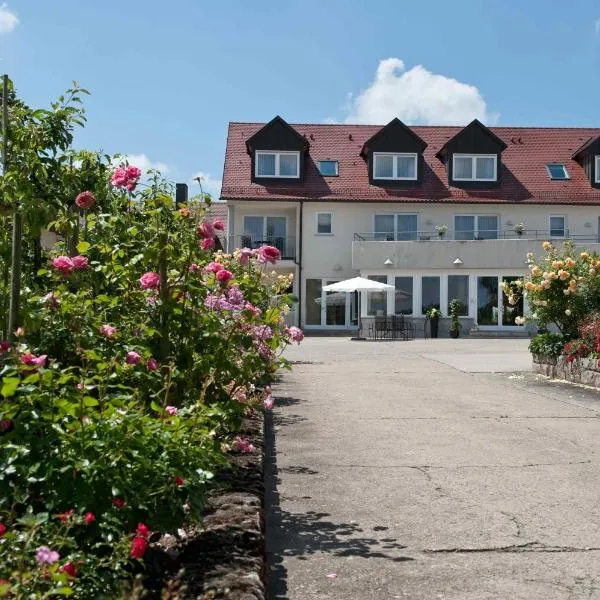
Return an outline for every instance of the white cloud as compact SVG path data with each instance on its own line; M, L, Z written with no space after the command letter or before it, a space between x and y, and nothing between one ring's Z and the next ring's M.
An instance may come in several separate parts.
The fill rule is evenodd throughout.
M0 7L0 33L9 33L15 29L19 22L19 20L15 13L9 10L7 4L3 3Z
M432 73L421 65L417 65L406 71L404 62L398 58L390 58L380 61L373 81L369 87L359 93L356 97L347 96L348 114L345 123L384 124L396 117L408 124L420 123L425 124L446 124L451 125L466 124L475 118L488 123L497 121L497 116L489 113L485 102L480 92L476 87L442 75Z
M116 162L124 162L125 160L130 164L138 167L144 172L150 169L155 169L159 171L164 175L169 172L169 167L164 163L151 161L146 154L129 154L127 155L120 155Z
M210 174L199 170L190 180L191 192L190 196L200 192L200 189L196 180L199 176L201 179L202 190L210 194L213 201L218 200L221 190L222 180L216 179L210 176Z
M600 18L598 18L594 23L594 27L596 35L600 35Z

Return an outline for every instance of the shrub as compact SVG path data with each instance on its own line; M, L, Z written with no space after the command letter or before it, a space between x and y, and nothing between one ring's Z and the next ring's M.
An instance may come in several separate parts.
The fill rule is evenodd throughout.
M529 345L529 351L533 354L539 356L543 356L556 358L562 354L565 343L565 339L563 335L559 333L540 333L532 338Z

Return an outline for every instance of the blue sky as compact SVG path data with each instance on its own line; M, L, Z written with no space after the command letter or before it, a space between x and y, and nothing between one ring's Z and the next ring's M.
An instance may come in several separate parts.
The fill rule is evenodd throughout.
M266 121L278 113L291 122L386 122L396 115L408 123L461 123L477 117L498 125L600 126L600 4L595 0L579 0L568 5L558 0L467 0L418 2L402 0L306 0L299 2L256 0L89 1L75 0L12 0L0 8L0 53L2 69L12 77L21 95L31 106L45 106L76 80L93 92L87 103L89 124L76 137L77 146L131 154L147 164L161 165L170 179L189 182L194 174L203 172L213 193L219 190L228 121Z

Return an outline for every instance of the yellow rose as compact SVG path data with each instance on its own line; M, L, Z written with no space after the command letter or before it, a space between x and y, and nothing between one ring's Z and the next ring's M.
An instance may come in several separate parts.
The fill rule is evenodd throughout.
M590 257L589 253L585 252L581 252L580 256L583 260L587 261Z
M544 250L547 251L549 251L553 249L553 248L552 244L548 241L544 241L542 245Z
M559 260L557 260L552 262L552 267L555 269L560 269L562 268L564 264L563 261Z
M589 272L590 275L593 276L596 274L596 269L594 267L590 267Z
M530 281L527 281L525 285L526 290L531 291L535 289L536 287L534 283Z
M575 262L572 258L568 257L567 257L564 262L565 265L569 268L573 267L576 263Z
M540 276L541 275L543 271L542 270L539 266L535 265L537 266L533 266L531 270L533 276L536 277Z
M564 280L568 279L570 275L569 274L568 272L564 270L560 270L558 273L559 278L564 281Z

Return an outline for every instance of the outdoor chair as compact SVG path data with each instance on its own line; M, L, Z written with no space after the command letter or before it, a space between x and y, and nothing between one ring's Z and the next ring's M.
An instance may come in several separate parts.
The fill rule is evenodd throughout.
M387 317L383 316L375 316L374 321L374 335L375 339L382 339L386 338L389 332L389 329Z

